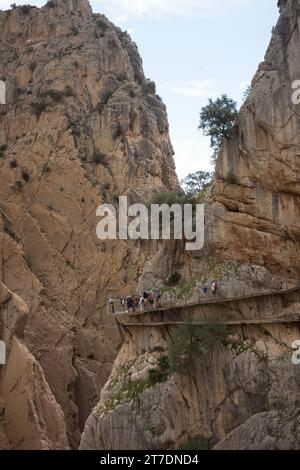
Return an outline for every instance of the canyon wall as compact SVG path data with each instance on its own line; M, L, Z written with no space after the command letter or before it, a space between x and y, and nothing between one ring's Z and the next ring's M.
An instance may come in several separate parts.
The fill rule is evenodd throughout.
M125 294L136 285L146 260L156 251L156 244L108 241L102 242L96 238L96 208L103 202L117 204L119 195L127 195L130 202L147 201L153 192L175 190L178 186L165 106L155 91L155 84L144 76L142 62L135 44L127 33L117 28L102 15L93 13L87 0L53 0L42 8L22 6L0 13L0 79L6 83L6 105L0 105L0 279L4 290L20 302L27 313L21 334L16 324L12 328L12 348L8 350L7 366L0 366L1 429L8 438L0 440L16 449L77 447L86 419L99 399L99 394L108 377L121 340L115 321L106 311L106 296ZM1 320L0 339L6 340L5 332L11 315L5 316L5 306L1 304L0 316ZM37 411L33 413L44 424L40 428L35 421L27 430L27 416L33 412L38 403ZM15 382L19 384L13 395L8 392ZM28 396L27 404L21 400L25 389Z
M115 362L111 376L101 393L101 399L88 420L81 441L81 449L175 449L196 442L197 448L208 447L218 449L300 449L299 395L300 368L292 363L292 344L300 335L298 323L281 324L275 320L285 315L283 309L273 316L273 324L231 326L227 347L216 345L193 359L189 373L172 373L159 379L157 375L159 360L167 353L169 341L176 333L174 327L129 328L133 337L125 337L123 346ZM215 179L212 186L202 198L206 205L205 247L200 253L184 253L180 244L166 244L146 266L140 281L142 286L155 282L163 288L167 273L177 272L186 283L193 281L196 286L217 278L223 287L230 286L235 295L242 295L257 286L257 291L282 288L288 282L299 286L300 214L300 123L299 106L292 102L292 83L300 78L299 52L300 46L300 0L288 0L281 4L282 11L265 58L254 77L249 95L240 111L236 128L231 138L226 142L218 160ZM285 303L299 313L299 290ZM233 354L234 338L239 343L238 354ZM262 307L259 318L263 320L266 313ZM153 384L153 370L156 370L157 383Z

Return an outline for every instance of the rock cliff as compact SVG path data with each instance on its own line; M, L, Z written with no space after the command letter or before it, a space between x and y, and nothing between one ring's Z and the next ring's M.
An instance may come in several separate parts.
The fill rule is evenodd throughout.
M172 327L131 328L132 338L126 337L122 348L115 362L111 376L101 393L101 399L88 420L81 441L81 449L163 449L190 448L241 449L300 449L299 397L300 369L291 362L292 342L299 339L299 323L281 324L278 319L285 316L285 306L299 313L299 291L286 299L279 312L272 312L273 324L231 326L226 345L216 345L193 359L188 373L163 373L157 369L176 330ZM153 260L148 262L140 281L143 286L156 284L162 287L166 278L175 271L184 281L173 292L181 291L192 300L196 288L213 279L218 279L223 290L229 289L234 296L270 289L280 289L286 282L299 283L300 217L300 139L299 134L300 118L298 106L292 103L292 83L300 78L299 52L300 0L288 0L281 3L281 14L265 58L253 80L250 94L240 111L234 135L225 144L218 161L215 179L211 188L203 197L206 207L205 249L192 255L183 252L179 244L168 244L162 247ZM262 305L257 318L263 320L268 312ZM249 316L253 311L251 302L244 301ZM206 316L211 311L207 306ZM156 379L153 384L153 369ZM204 307L195 316L200 315Z
M145 201L154 192L178 188L165 106L156 92L154 83L145 78L138 50L128 34L117 28L102 15L93 13L87 0L51 0L42 8L23 6L0 12L0 79L6 83L6 105L0 106L0 279L1 283L0 338L9 343L7 365L0 368L0 394L1 400L0 445L23 449L77 447L86 419L99 399L99 394L108 377L120 343L120 336L114 321L106 312L106 299L109 294L127 292L136 285L146 259L157 250L155 244L135 244L127 242L100 242L96 237L96 207L103 202L115 203L119 195L127 195L132 202Z

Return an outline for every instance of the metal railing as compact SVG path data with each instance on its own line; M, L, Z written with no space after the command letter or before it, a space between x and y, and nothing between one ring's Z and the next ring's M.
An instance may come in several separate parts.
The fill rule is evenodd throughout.
M245 294L241 296L229 297L221 296L222 292L220 286L216 294L209 292L205 294L199 290L198 295L198 299L191 302L190 300L192 296L184 295L180 297L173 292L170 292L170 297L166 302L162 299L156 300L152 306L148 301L143 305L145 306L136 305L131 309L128 308L125 300L125 305L122 305L120 299L113 299L113 304L107 303L107 314L117 316L129 314L135 315L139 315L154 312L176 309L184 307L189 307L201 305L219 304L236 301L282 294L292 293L300 289L300 283L294 283L293 286L280 289L273 289L268 291ZM193 295L194 300L197 295Z

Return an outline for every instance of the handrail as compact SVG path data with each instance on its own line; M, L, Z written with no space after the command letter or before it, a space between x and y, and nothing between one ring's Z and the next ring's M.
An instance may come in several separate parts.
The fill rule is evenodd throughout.
M256 319L249 320L245 319L235 320L219 320L222 325L236 326L243 325L258 325L277 324L296 323L300 322L300 311L298 315L290 318ZM186 325L186 322L180 321L169 321L165 322L162 321L158 322L120 322L122 326L127 327L154 327L177 326L182 326ZM207 319L202 321L193 321L191 325L199 326L203 326L211 324Z
M187 308L204 305L210 305L227 303L232 302L249 299L253 299L258 298L292 293L300 290L300 285L288 288L277 290L272 290L260 293L254 294L250 294L229 298L224 298L222 299L218 298L201 301L182 304L168 304L163 306L145 309L143 312L137 312L131 314L127 311L116 312L113 314L117 316L129 314L131 316L138 317L143 316L150 313L167 311L172 310L183 308Z

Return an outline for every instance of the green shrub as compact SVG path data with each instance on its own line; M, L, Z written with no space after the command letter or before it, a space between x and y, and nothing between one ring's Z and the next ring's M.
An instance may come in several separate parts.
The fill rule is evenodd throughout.
M42 98L42 99L46 99L48 97L57 102L61 102L64 96L64 92L52 89L48 89L50 90L41 91L38 96Z
M35 70L37 65L36 62L32 62L29 64L29 68L31 72L35 72L33 71Z
M73 136L79 137L81 134L81 130L79 126L74 122L71 122L69 127L71 130Z
M102 93L101 98L101 102L104 106L105 105L109 102L110 99L113 95L113 91L107 91L103 93Z
M108 25L106 21L104 19L98 18L97 18L95 22L98 27L100 28L104 31L106 31L108 29Z
M21 172L23 178L25 182L29 182L30 180L30 174L27 172L29 171L23 170L22 173Z
M18 166L17 160L15 159L14 159L10 161L10 167L13 168L17 168Z
M47 106L46 102L44 100L40 100L42 101L34 102L31 105L31 106L36 116L39 118L44 111L46 110Z
M107 164L106 156L102 153L98 151L97 150L94 154L93 159L94 163L98 165L106 166Z
M116 139L122 136L123 135L123 131L121 126L119 122L117 126L115 129L114 128L112 135L114 139Z
M3 144L5 145L1 145L0 148L0 159L4 158L7 147L7 145Z
M15 182L14 189L18 191L20 191L22 189L23 185L22 181L19 180Z
M120 390L111 396L105 401L104 406L107 411L113 410L117 406L124 401L128 402L129 401L137 402L139 404L140 400L139 396L147 389L151 386L148 380L137 380L135 381L131 381L124 383Z
M71 30L73 35L76 36L79 34L79 29L76 25L72 25Z
M175 272L168 278L166 284L170 287L178 285L181 279L181 277L180 273L176 272Z
M69 84L67 87L66 85L64 92L63 91L64 96L68 97L73 96L74 96L74 93L72 88Z
M18 238L12 226L12 224L11 220L7 218L4 214L2 214L4 218L4 232L13 239L16 240L18 240Z
M168 355L171 366L171 370L174 372L187 372L192 368L193 359L197 354L205 352L212 346L219 344L225 345L225 341L227 336L227 329L225 325L212 321L206 325L200 326L195 325L191 322L189 322L177 329L172 339L168 345Z
M235 174L231 172L228 172L224 178L224 181L229 184L238 184L239 182L239 181Z
M197 451L211 450L212 447L211 440L206 438L200 437L196 438L194 438L181 445L177 450L195 451L199 450Z
M48 162L44 163L42 169L42 173L46 173L51 171L50 164L51 163Z
M166 381L170 375L171 365L170 361L168 356L164 355L160 356L157 362L157 366L155 369L151 369L149 372L149 381L152 386L156 385L157 383L161 383Z
M160 204L158 205L166 204L170 206L175 205L173 204L178 204L183 206L185 204L190 204L195 205L197 201L196 197L190 194L184 194L184 192L179 193L177 192L163 192L159 193L156 193L151 199L150 204Z
M22 12L24 15L28 15L30 13L31 9L35 8L34 7L28 4L26 5L24 5L20 6L20 8Z

